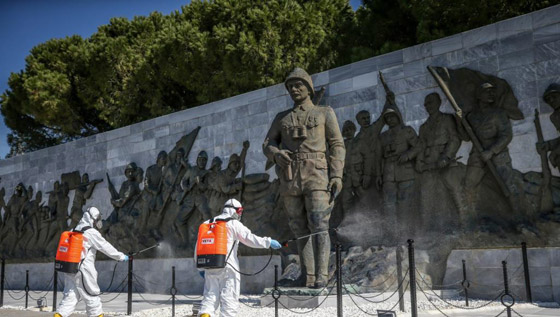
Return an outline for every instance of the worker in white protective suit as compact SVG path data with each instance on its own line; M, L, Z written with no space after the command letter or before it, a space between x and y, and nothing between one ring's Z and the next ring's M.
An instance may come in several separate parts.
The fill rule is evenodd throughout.
M95 268L96 251L101 251L109 257L118 261L128 261L128 256L114 248L110 243L105 240L97 229L101 229L102 225L102 220L100 211L95 207L89 207L74 230L83 232L83 245L81 255L81 262L79 266L79 272L75 274L64 273L64 289L63 298L58 307L58 312L53 315L56 317L66 317L72 314L79 300L83 299L86 305L86 312L88 317L103 317L102 304L99 296L101 292L97 283L97 272Z
M240 284L239 261L237 255L238 245L238 241L249 247L256 248L266 248L281 249L281 244L277 241L268 237L260 237L251 233L251 231L239 221L241 217L243 209L241 203L235 199L229 199L225 204L221 215L214 218L221 219L233 218L233 220L227 222L227 252L228 256L225 268L203 270L201 275L205 278L204 291L204 297L202 301L198 316L203 317L210 317L214 315L220 305L220 317L233 317L237 314L239 303L238 299L240 294ZM197 262L196 251L195 251L195 266ZM204 223L209 223L209 219Z

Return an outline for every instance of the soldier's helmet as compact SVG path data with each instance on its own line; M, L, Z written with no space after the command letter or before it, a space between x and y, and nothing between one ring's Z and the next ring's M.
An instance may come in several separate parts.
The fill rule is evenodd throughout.
M477 99L481 96L481 93L486 89L494 88L495 90L496 86L495 85L489 82L485 82L483 83L477 87L476 88L475 94Z
M199 152L198 157L199 158L204 158L208 159L208 155L206 151L203 150Z
M222 161L221 158L216 156L216 157L213 158L211 165L211 169L215 167L220 167L220 169L222 165Z
M553 83L549 85L545 91L543 97L544 100L547 101L547 97L554 93L560 93L560 84L556 83Z
M228 167L233 163L235 162L240 163L241 163L241 159L239 155L235 153L233 154L229 157Z
M308 89L310 94L310 97L313 98L315 93L313 83L311 77L304 69L297 67L287 76L287 77L285 81L286 89L288 85L286 85L289 80L298 79L302 80L307 86Z
M384 122L387 123L386 118L387 116L392 114L396 115L401 123L403 122L402 115L399 109L391 105L387 105L389 106L386 106L382 113L382 117Z
M137 166L135 162L132 162L128 164L125 169L125 173L130 170L134 172L135 170L136 172Z

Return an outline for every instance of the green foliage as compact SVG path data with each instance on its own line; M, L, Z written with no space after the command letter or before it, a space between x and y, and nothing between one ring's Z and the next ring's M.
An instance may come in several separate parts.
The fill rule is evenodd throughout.
M472 0L459 0L451 1L429 0L410 0L410 8L413 15L419 22L416 35L418 43L429 41L486 25L547 7L556 4L560 3L558 0L488 0L484 1Z
M313 73L426 41L449 35L555 4L560 0L533 1L527 0L488 0L483 2L472 0L441 1L437 0L364 0L362 6L354 13L347 0L212 0L208 1L196 0L167 16L156 12L148 16L131 19L114 18L86 40L78 36L50 40L33 48L26 60L26 69L19 73L12 73L9 79L9 88L0 98L1 111L12 133L7 137L12 150L9 156L50 146L246 92L281 82L289 71L297 65Z
M97 32L87 39L76 36L48 41L35 47L28 57L25 71L11 76L8 89L0 101L7 126L12 130L9 140L13 155L123 126L281 82L286 73L294 67L299 66L315 72L327 69L335 63L339 53L333 47L341 46L339 37L345 20L353 19L353 11L346 0L326 0L306 1L284 0L259 1L249 0L223 0L205 1L197 0L170 15L163 15L157 12L145 17L111 19L109 24L99 27Z

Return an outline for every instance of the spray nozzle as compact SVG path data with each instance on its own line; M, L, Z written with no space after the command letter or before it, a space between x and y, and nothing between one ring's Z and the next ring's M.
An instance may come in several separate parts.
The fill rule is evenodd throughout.
M139 251L133 252L128 253L133 256L147 251L154 248L159 247L159 245L161 244L157 243L154 245Z
M329 232L332 231L336 233L338 232L338 229L336 228L329 228L329 229L313 233L299 237L291 239L281 242L281 244L283 247L287 247L289 243L295 241L309 237L323 233Z

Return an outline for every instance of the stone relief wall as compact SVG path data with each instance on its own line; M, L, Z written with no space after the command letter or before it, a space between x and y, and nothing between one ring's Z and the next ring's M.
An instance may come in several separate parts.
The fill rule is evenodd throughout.
M433 240L432 234L482 231L481 235L471 236L470 243L500 243L502 234L512 232L537 244L558 243L554 206L560 205L558 177L549 176L549 198L545 199L541 160L536 147L535 110L539 111L544 140L554 140L558 135L551 106L555 101L542 99L548 86L560 82L560 5L537 12L313 75L315 89L326 88L321 104L333 107L344 136L347 152L343 191L337 199L331 220L333 225L352 229L340 233L339 239L348 246L359 244L393 244L403 236ZM20 258L37 258L53 256L59 232L76 221L87 206L97 206L104 213L106 236L125 250L132 250L163 239L178 247L171 256L189 256L192 252L192 242L199 221L217 213L224 198L238 195L244 183L245 223L257 233L269 235L281 240L292 237L278 195L278 184L274 170L266 170L261 145L274 117L292 104L283 83L273 86L47 149L0 161L2 220L2 253ZM430 65L449 69L440 71L476 133L491 130L510 131L500 146L492 150L491 158L498 170L498 178L482 168L489 158L471 149L470 135L453 116L453 108L426 67ZM484 102L498 104L505 112L477 115L486 88L495 89L495 95ZM558 145L553 141L539 144L540 153L551 151L552 175L558 175L554 151ZM389 117L396 117L397 130L384 127L391 124ZM383 74L387 87L380 82L379 71ZM506 199L504 188L515 194ZM480 140L484 148L492 146ZM486 82L495 87L482 87ZM360 236L359 243L352 236Z

